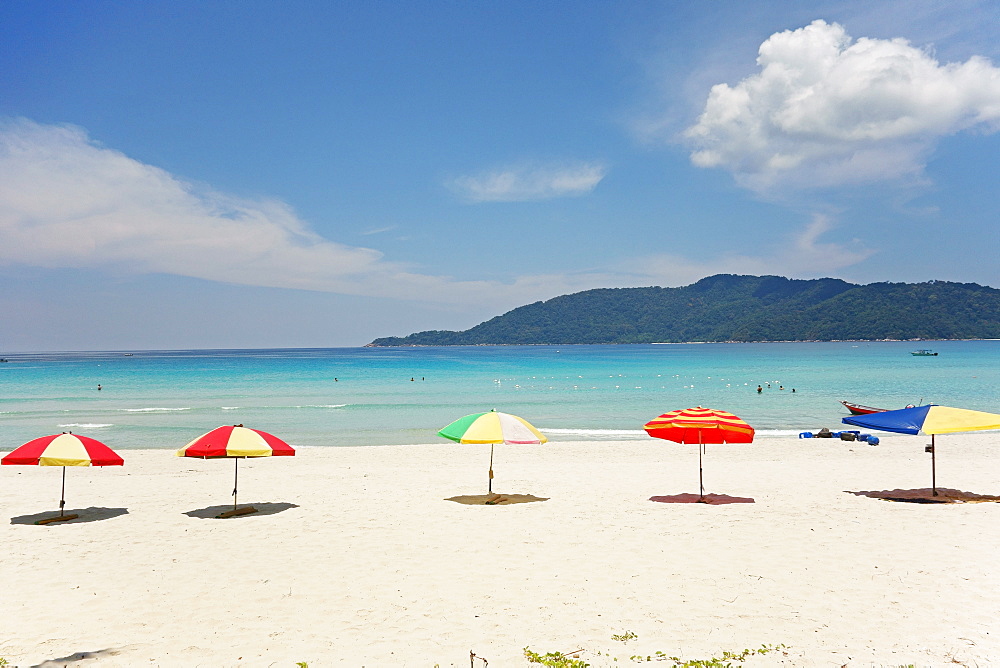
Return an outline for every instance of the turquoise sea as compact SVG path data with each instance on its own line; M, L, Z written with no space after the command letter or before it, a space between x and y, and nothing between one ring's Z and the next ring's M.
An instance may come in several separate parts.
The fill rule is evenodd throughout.
M756 427L759 436L792 434L825 426L835 428L846 413L839 399L891 409L919 403L936 403L1000 413L1000 341L703 344L595 346L539 346L86 352L1 354L0 368L0 451L8 451L33 438L62 431L92 436L115 448L176 448L218 425L240 423L276 434L295 446L331 446L440 443L435 431L460 416L493 408L523 416L556 441L643 437L642 424L665 411L699 405L730 410ZM915 357L909 353L918 347L938 350L937 357Z

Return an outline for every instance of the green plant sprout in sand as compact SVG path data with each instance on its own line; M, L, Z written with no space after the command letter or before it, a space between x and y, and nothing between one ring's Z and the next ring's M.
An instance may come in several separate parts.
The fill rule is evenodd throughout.
M745 649L738 653L723 651L722 657L711 657L707 659L685 659L675 656L669 656L659 650L653 655L640 656L635 654L629 658L633 661L638 662L663 661L672 661L672 668L732 668L734 662L740 665L752 656L766 654L776 651L780 651L787 648L785 644L771 645L766 644L756 649Z
M649 655L632 655L629 660L637 663L654 662L670 662L670 668L733 668L741 665L752 657L782 651L789 647L783 644L773 645L765 644L755 649L745 649L739 652L723 651L721 656L704 659L685 659L659 651ZM525 647L524 654L529 663L542 665L548 668L589 668L591 665L576 657L582 649L567 653L559 652L550 652L542 654ZM638 638L637 634L627 630L621 634L612 634L611 639L625 644ZM605 656L616 662L617 658L609 657L602 652L597 652L598 655Z
M584 662L580 660L566 655L561 652L550 652L542 655L525 647L524 654L530 663L539 664L548 668L589 668L590 664Z

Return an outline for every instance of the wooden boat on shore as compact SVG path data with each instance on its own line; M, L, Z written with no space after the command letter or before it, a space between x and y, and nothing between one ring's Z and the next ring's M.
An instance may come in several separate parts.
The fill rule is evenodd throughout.
M861 415L882 412L886 412L888 409L877 408L844 401L840 401L853 415Z

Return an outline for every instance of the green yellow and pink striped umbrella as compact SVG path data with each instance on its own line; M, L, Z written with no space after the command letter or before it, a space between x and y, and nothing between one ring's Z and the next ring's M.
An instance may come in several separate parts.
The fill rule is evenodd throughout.
M549 440L533 426L521 417L492 410L492 411L468 415L451 423L439 431L438 435L458 443L473 444L491 444L488 491L492 494L492 480L494 476L492 467L493 459L493 446L498 443L511 444L543 444Z

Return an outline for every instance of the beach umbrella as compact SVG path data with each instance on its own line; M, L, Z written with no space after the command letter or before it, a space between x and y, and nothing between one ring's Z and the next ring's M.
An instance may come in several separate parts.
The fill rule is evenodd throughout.
M455 442L467 444L491 444L488 491L492 494L492 480L494 476L492 468L494 445L499 443L512 444L543 444L549 440L533 426L521 417L492 410L492 411L468 415L451 423L439 431L438 435Z
M703 470L702 459L705 444L740 443L749 443L753 441L754 430L750 425L733 414L722 410L699 407L676 410L663 414L645 424L644 428L650 436L678 443L697 443L699 447L699 480L700 490L699 501L704 502Z
M41 437L28 442L14 450L0 460L1 465L21 465L62 466L62 485L59 516L38 521L38 523L46 523L69 520L77 518L77 514L64 515L66 466L106 466L123 465L123 459L106 445L92 438L65 432L60 434Z
M935 434L937 434L1000 429L1000 414L935 405L921 406L864 415L855 415L842 418L843 423L869 429L914 435L922 433L931 436L931 443L928 449L932 456L932 485L933 495L937 497L936 478Z
M234 488L232 494L234 501L234 510L223 513L218 517L228 517L256 512L256 508L250 506L237 510L238 459L252 457L292 456L296 453L292 447L280 439L266 432L239 425L219 427L191 441L177 452L177 456L203 458L234 458Z

